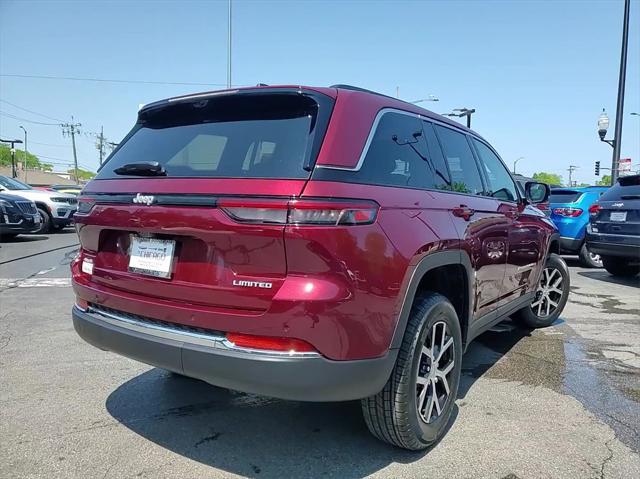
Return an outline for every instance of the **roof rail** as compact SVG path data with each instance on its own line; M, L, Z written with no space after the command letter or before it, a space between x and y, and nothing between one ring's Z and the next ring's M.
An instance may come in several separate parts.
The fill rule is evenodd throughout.
M336 85L331 85L330 88L334 88L355 91L362 92L376 95L394 99L398 100L398 99L378 92L366 89L359 87L346 84L334 84Z

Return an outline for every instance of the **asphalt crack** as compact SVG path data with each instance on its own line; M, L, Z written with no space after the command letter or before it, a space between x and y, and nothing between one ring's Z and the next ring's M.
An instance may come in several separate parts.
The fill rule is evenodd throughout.
M605 468L608 463L612 460L614 456L614 452L610 445L611 443L612 442L616 439L614 434L614 436L605 442L605 446L609 451L609 456L605 458L603 462L601 463L600 472L600 479L604 479L605 475Z

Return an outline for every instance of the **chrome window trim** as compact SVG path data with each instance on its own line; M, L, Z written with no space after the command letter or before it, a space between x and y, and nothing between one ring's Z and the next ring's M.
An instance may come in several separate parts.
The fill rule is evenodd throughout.
M318 352L300 352L274 351L239 347L222 335L210 334L179 330L164 326L140 321L110 312L95 309L90 306L85 310L75 307L96 319L117 327L151 336L175 341L187 344L191 344L209 347L217 350L222 354L248 358L254 357L259 358L317 358L321 356Z
M377 113L358 161L355 167L342 167L330 165L324 165L316 164L316 168L350 171L359 171L362 166L378 127L379 123L384 115L388 113L396 113L420 119L426 119L429 117L393 108L383 108Z

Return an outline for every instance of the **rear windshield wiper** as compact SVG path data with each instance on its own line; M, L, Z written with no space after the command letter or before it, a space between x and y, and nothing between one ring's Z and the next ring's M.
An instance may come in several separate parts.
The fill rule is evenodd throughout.
M113 170L116 174L120 175L143 176L166 176L167 173L163 166L157 162L149 161L148 162L132 163L126 164Z

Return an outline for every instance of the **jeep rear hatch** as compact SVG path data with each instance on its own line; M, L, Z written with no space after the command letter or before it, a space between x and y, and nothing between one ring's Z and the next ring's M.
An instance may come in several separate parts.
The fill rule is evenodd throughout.
M92 264L91 283L144 296L213 307L258 311L266 310L286 273L284 231L289 200L300 195L314 165L330 116L333 100L319 92L285 89L243 91L231 94L195 96L160 102L140 111L137 124L85 189L76 220L85 258ZM181 322L181 318L162 318Z

